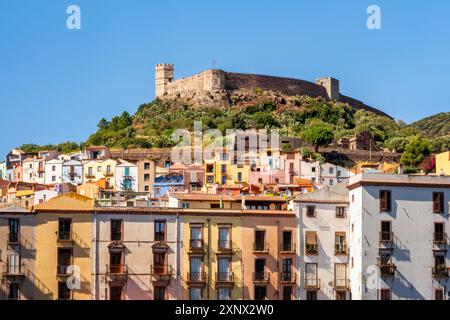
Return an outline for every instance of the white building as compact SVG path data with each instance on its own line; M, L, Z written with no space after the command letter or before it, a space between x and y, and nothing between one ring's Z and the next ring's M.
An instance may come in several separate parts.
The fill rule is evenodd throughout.
M350 249L351 268L350 273L352 298L357 300L396 299L447 299L449 290L448 249L448 234L450 230L449 215L450 185L450 177L397 175L389 174L363 173L349 179L349 187Z
M418 176L372 173L365 173L349 178L346 192L343 183L333 187L327 187L311 194L300 195L296 198L295 209L298 221L300 252L298 257L301 275L298 291L300 299L335 299L374 300L382 299L405 300L430 300L449 299L448 235L450 230L449 216L450 177L430 176ZM336 254L335 250L345 248L347 254ZM348 211L344 208L348 200Z
M348 261L348 242L349 222L347 213L348 207L348 191L345 183L332 187L326 187L316 192L299 195L295 200L295 207L296 217L299 228L298 234L300 246L297 255L300 278L297 297L302 300L325 300L332 299L345 300L350 299Z
M349 177L355 175L346 168L329 163L325 163L320 166L320 174L318 183L328 186L332 186L348 180Z
M133 163L132 163L119 159L115 169L116 171L115 177L116 181L116 191L125 191L138 192L138 165Z
M63 160L57 159L53 159L46 162L45 163L45 184L54 184L61 183L63 182L62 177L62 172Z
M54 190L40 190L34 192L34 205L37 205L45 202L60 195L60 194L58 191Z

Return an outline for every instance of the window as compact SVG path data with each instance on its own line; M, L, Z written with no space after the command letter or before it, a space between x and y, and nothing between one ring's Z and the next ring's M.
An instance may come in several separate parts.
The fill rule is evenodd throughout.
M266 286L255 286L254 290L255 292L255 300L265 300L266 298L266 293L267 289Z
M110 253L110 270L109 270L111 274L122 274L124 270L123 260L123 256L121 252L114 252Z
M214 180L214 177L209 175L208 177L207 175L207 183L212 184Z
M391 300L391 290L389 289L381 289L380 292L380 299L383 300Z
M204 281L203 268L203 258L197 257L191 257L189 260L189 268L190 274L188 278L192 281Z
M221 183L222 185L226 185L227 177L226 176L222 176L221 179Z
M231 264L231 259L228 257L225 258L221 257L222 258L218 258L218 275L217 280L220 281L232 281Z
M122 300L122 291L123 291L121 286L111 286L110 289L110 300Z
M9 228L9 242L12 243L18 243L19 241L19 230L20 228L19 219L10 219L8 220Z
M437 214L444 213L444 193L442 192L434 192L433 195L433 213L439 213Z
M242 181L242 172L238 172L237 177L237 181L240 182Z
M107 168L106 172L109 174L110 172L111 174L111 165L108 165Z
M219 227L219 234L218 247L221 249L231 249L231 227L227 226L221 226L223 227Z
M19 292L20 292L19 288L19 284L17 283L10 283L9 285L8 300L19 300Z
M316 172L316 168L314 167L312 167L311 170L312 172Z
M154 300L165 300L165 287L160 287L156 286L158 287L154 287Z
M149 162L145 162L144 165L144 170L150 170L150 163Z
M316 232L312 231L307 231L305 234L306 241L305 244L305 253L308 255L314 255L318 254L317 237L317 236Z
M345 218L345 209L347 208L343 207L336 207L336 217L339 218Z
M306 211L307 218L308 217L315 217L316 215L316 213L315 206L307 206Z
M221 207L220 208L220 203L211 203L210 206L211 209L220 209Z
M102 167L100 166L97 167L97 172L102 172Z
M155 233L154 237L155 241L166 241L165 228L166 221L155 221Z
M392 207L391 206L391 191L384 190L380 190L380 204L379 202L380 208L380 212L390 212Z
M336 291L336 300L346 300L346 291Z
M334 266L334 284L335 288L342 289L347 289L348 285L347 274L347 265L344 263L335 263Z
M94 168L90 167L88 169L88 176L91 177L93 176L93 169Z
M282 299L285 300L292 300L292 286L284 286L282 292Z
M58 282L58 299L61 300L70 300L71 296L71 292L67 285L68 284L64 281L60 281L62 282Z
M255 237L254 250L257 251L264 251L266 250L265 235L265 231L261 230L257 230L256 232L255 230Z
M203 290L202 288L194 287L189 289L189 296L190 300L202 300L203 296Z
M282 277L282 281L286 281L289 282L293 280L292 271L292 259L290 258L285 258L287 259L282 259L282 271L281 275Z
M153 257L153 264L154 262L153 273L156 274L167 274L166 255L166 253L164 252L154 252Z
M317 300L317 291L313 291L309 290L306 293L306 300L310 301Z
M292 232L290 231L283 231L282 239L283 239L282 247L282 251L289 252L293 251L292 236Z
M221 172L222 174L226 174L227 170L226 169L226 164L222 164L221 167Z
M334 182L331 178L329 181L329 185L332 186L333 186Z
M71 219L64 218L60 218L62 219L59 219L58 232L58 239L61 240L70 240L72 239L71 234Z
M334 168L333 167L329 167L329 174L334 174Z
M433 238L434 242L442 243L446 241L446 235L444 231L444 223L434 223L434 233Z
M346 249L346 233L344 232L336 232L335 235L335 254L339 255L340 254L346 254L347 250Z
M147 192L151 189L150 188L149 185L145 185L144 187L144 191Z
M255 259L255 269L254 280L261 281L265 280L266 279L265 274L266 259Z
M52 176L52 182L55 182L56 180L56 176Z
M72 249L70 249L58 248L57 269L57 274L60 275L68 275L70 270L70 266L72 265Z
M214 171L214 165L212 164L207 164L206 167L206 172L209 173L213 173Z
M217 291L218 299L219 300L231 300L231 288L224 287L222 288L218 288L218 293Z
M305 266L305 283L307 287L318 287L318 265L315 263L306 263Z
M203 244L202 235L202 226L200 225L191 225L190 230L190 248L197 249L201 249Z
M443 289L435 289L435 300L444 300L444 294Z
M150 174L144 174L144 181L150 181Z
M188 209L189 207L189 203L187 203L183 202L182 205L183 210L184 209Z
M123 240L122 229L123 225L123 221L121 220L111 220L111 241L121 241Z
M380 240L383 241L389 242L393 240L393 237L391 229L391 221L381 221L381 231Z
M56 170L56 166L52 166L52 171L55 172Z

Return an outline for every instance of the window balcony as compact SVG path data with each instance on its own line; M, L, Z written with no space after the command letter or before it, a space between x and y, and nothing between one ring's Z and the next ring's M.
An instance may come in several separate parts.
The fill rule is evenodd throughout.
M280 249L280 253L285 254L295 254L296 252L296 244L294 243L283 243L285 244L281 244Z
M346 243L336 243L335 246L335 255L348 255L348 247Z
M381 263L379 266L381 275L384 276L394 276L395 274L396 269L396 265L393 263Z
M4 266L3 273L3 277L9 280L20 279L24 277L25 277L25 271L26 269L24 265L7 264Z
M269 283L270 279L270 274L267 272L254 272L253 275L253 282L258 283Z
M233 245L231 241L229 240L218 240L218 251L219 253L228 254L232 253L233 249Z
M69 266L71 265L57 265L57 277L68 277L72 275L73 275L74 270Z
M379 239L380 245L389 245L393 244L394 240L394 236L393 232L388 232L382 231L381 233L380 231Z
M114 173L112 172L106 172L102 175L104 175L104 177L113 177L114 175Z
M21 241L20 236L18 233L9 233L8 238L8 244L11 245L20 245Z
M234 285L234 273L232 272L218 272L215 274L215 278L216 286L225 285Z
M294 272L281 272L280 275L280 282L283 284L295 284L296 282L296 273Z
M438 278L448 278L449 276L449 271L447 266L445 265L447 264L441 264L433 267L432 272L433 277Z
M205 247L204 240L202 239L190 239L189 242L189 252L192 253L204 253L205 251Z
M317 255L318 253L318 245L316 244L307 244L309 243L305 244L305 254L308 255Z
M335 290L339 291L346 290L350 290L350 279L339 279L335 278L333 284Z
M438 245L447 245L448 241L447 240L447 234L442 232L434 232L433 235L433 244Z
M126 282L128 275L128 269L127 265L121 264L118 264L114 265L106 265L106 274L110 281L113 282Z
M85 178L90 179L95 179L96 176L92 173L86 173L85 176Z
M187 282L191 284L204 284L206 281L206 272L188 272L187 275Z
M257 243L253 243L253 252L256 253L268 253L269 251L269 244L265 242L255 242Z
M320 282L317 275L316 276L312 275L306 275L305 278L304 288L307 290L318 290L320 287Z
M72 246L74 242L72 232L68 231L58 231L57 236L57 241L59 246Z

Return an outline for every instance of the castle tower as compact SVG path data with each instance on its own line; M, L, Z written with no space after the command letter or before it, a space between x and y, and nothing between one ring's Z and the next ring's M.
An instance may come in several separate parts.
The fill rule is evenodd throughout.
M166 93L168 88L167 88L169 83L173 82L174 78L174 65L172 64L157 64L155 68L155 94L157 98L162 96Z
M327 77L325 78L321 78L316 80L317 84L322 86L326 89L328 96L327 98L330 100L339 100L340 98L339 80L335 79L331 77Z

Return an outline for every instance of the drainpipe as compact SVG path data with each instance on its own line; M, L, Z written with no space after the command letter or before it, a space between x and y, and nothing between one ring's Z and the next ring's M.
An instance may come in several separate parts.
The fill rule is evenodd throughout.
M176 283L177 300L180 300L180 279L181 281L180 273L181 275L180 266L180 259L181 251L180 234L181 230L180 229L180 218L179 213L177 213L176 222L176 273L177 285Z
M99 287L99 253L100 255L99 248L99 229L97 223L98 225L97 213L98 212L94 211L93 216L93 234L95 235L94 248L94 260L93 258L94 264L94 289L95 299L99 301L99 292L100 294Z
M280 250L280 244L279 240L280 228L279 220L277 220L276 223L276 227L277 231L276 240L277 260L277 297L279 300L280 288L280 275L281 277L280 270L281 257Z
M211 244L211 219L208 218L207 220L208 228L208 248L207 252L208 270L207 291L207 299L210 300L210 293L211 275L211 270L212 272L210 256Z

